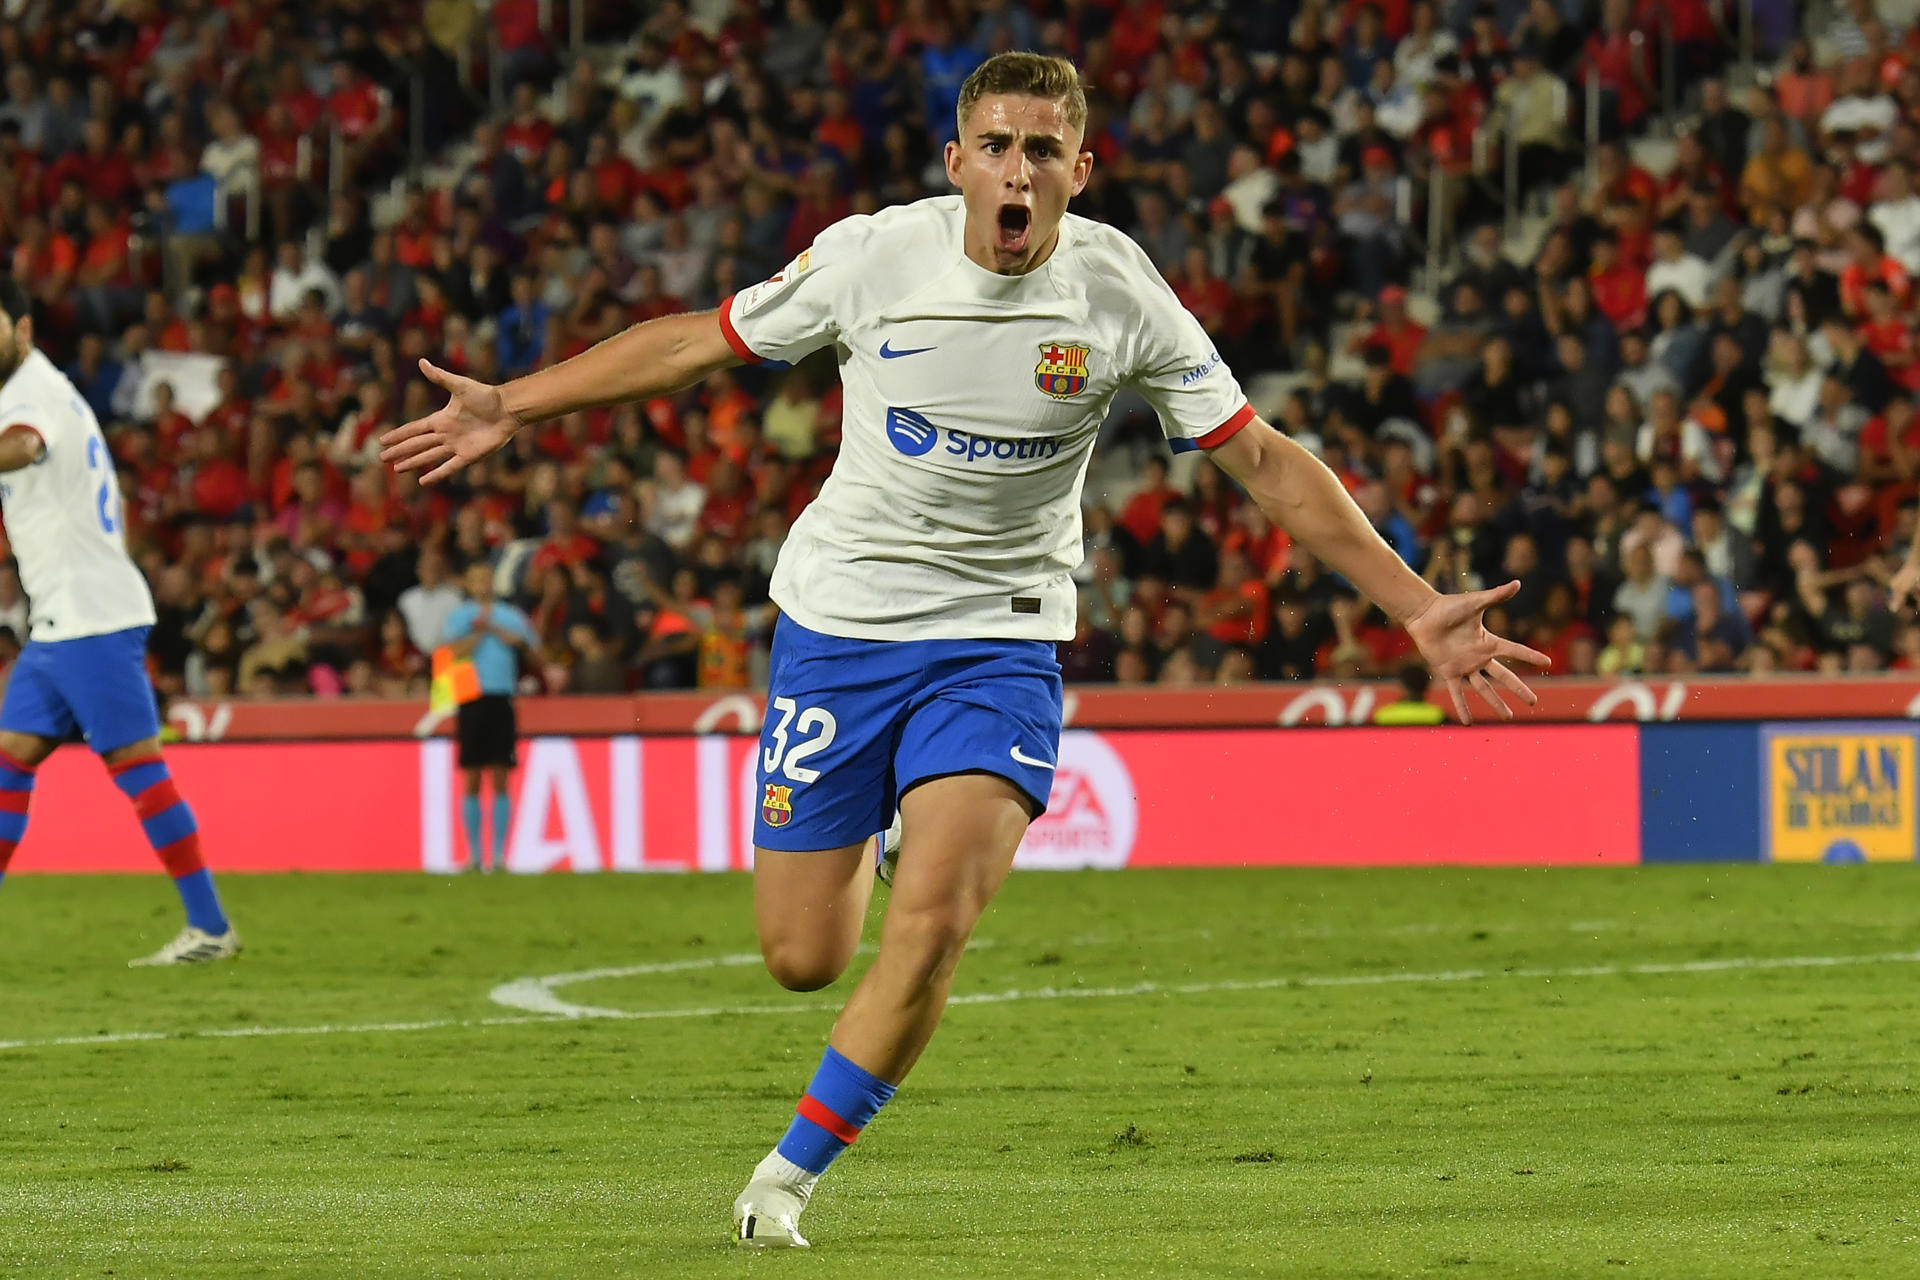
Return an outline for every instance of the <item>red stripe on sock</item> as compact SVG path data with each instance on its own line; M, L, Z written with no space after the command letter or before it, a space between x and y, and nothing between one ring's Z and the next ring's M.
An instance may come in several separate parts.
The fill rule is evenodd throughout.
M0 873L4 873L7 869L11 859L17 848L17 842L0 840Z
M154 816L181 802L181 797L173 780L169 776L153 783L134 797L133 802L137 814L143 820Z
M109 766L109 773L116 776L138 766L162 761L163 757L157 752L149 754L128 758Z
M174 878L195 873L204 869L199 836L197 832L155 850L157 856L170 875Z
M34 774L37 767L25 764L4 750L0 750L0 763L16 771L30 776Z
M851 1144L857 1139L861 1131L808 1093L800 1099L795 1111L799 1116L817 1125L844 1143Z
M29 790L20 791L0 791L0 813L27 814L33 793Z

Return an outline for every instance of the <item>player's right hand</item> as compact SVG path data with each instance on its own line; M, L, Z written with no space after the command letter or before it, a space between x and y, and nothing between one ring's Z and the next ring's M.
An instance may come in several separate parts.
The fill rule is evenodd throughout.
M1889 611L1899 611L1911 600L1915 598L1916 587L1920 587L1920 566L1907 561L1900 567L1889 581Z
M390 430L381 437L381 461L392 466L396 472L418 471L431 467L421 478L422 484L432 484L502 447L522 424L506 407L500 388L443 370L422 357L419 363L424 376L451 393L447 404L434 413Z

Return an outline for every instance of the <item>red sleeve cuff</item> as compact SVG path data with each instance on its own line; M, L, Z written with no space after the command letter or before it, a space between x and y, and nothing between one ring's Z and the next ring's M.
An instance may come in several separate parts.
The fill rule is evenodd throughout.
M1202 449L1212 449L1225 443L1252 421L1257 414L1249 402L1244 405L1228 419L1220 425L1196 439L1195 443Z
M752 350L738 332L730 316L731 306L737 295L730 294L720 302L716 312L726 341L735 354L747 363L761 363L764 358Z

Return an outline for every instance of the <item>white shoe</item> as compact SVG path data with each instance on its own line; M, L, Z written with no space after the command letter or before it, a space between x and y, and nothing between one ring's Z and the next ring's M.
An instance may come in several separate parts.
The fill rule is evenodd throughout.
M237 931L230 925L225 933L217 935L190 925L185 927L173 940L151 955L129 961L129 967L199 964L233 957L241 951L241 944Z
M808 1248L810 1243L798 1232L797 1219L806 1206L817 1179L774 1152L757 1166L749 1183L733 1204L735 1242L744 1246L771 1248Z
M891 888L898 865L901 845L902 820L897 809L892 824L886 832L869 838L874 845L875 873L881 883Z

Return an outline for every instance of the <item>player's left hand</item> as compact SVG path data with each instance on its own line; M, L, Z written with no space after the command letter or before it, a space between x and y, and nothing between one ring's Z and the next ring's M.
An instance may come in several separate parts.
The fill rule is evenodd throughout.
M1505 720L1514 714L1495 686L1502 687L1530 707L1538 698L1524 681L1503 663L1516 660L1544 669L1551 663L1543 653L1490 633L1483 624L1484 611L1513 597L1521 587L1517 580L1492 589L1456 595L1439 595L1404 624L1436 678L1445 686L1462 724L1473 723L1464 690L1468 685Z

